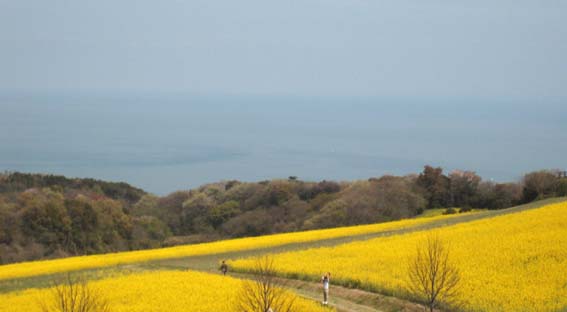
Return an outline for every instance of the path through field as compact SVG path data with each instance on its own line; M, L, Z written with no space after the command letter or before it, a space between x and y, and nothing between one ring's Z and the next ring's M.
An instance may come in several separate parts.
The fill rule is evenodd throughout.
M218 265L222 260L242 258L324 246L332 246L379 237L388 236L452 225L536 208L553 203L567 200L567 198L555 198L507 209L467 214L444 220L435 220L429 223L408 228L355 236L336 238L305 243L296 243L275 247L243 251L224 253L220 251L216 254L183 258L161 260L143 263L123 265L117 267L86 270L82 272L92 279L103 277L105 271L119 270L136 271L167 269L182 270L195 270L218 274ZM331 294L331 303L339 311L369 312L374 311L419 311L420 309L417 305L400 299L355 289L349 289L337 286L333 286ZM66 274L60 273L53 275L30 277L4 281L0 281L0 293L24 289L32 287L47 287L55 275ZM304 297L318 301L321 299L321 292L320 285L313 281L286 280L288 285L298 294ZM233 275L240 278L249 278L251 275L239 274Z
M446 226L523 211L540 207L549 204L567 200L564 198L551 199L507 209L501 210L487 211L459 216L453 219L437 220L426 224L413 227L377 233L332 239L307 243L293 244L271 248L246 251L177 259L162 260L144 264L145 268L154 269L164 268L171 269L187 269L205 271L212 273L218 273L218 263L226 259L235 259L309 248L327 246L334 246L355 241L367 240L372 238L396 235ZM396 298L356 289L350 289L338 286L333 286L332 305L339 311L352 311L356 312L377 311L423 311L422 307L410 302ZM286 284L301 296L318 301L321 301L321 292L319 284L311 281L287 280ZM241 274L234 274L238 277L249 278L249 275Z

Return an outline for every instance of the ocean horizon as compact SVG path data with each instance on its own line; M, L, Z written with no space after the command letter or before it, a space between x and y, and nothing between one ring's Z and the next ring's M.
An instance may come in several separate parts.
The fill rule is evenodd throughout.
M425 164L441 166L447 170L462 169L477 171L485 180L516 181L526 172L546 168L562 168L567 150L567 109L561 100L537 99L529 100L376 98L265 96L123 95L64 94L26 95L0 94L0 170L60 174L72 177L83 177L126 182L159 195L222 180L256 181L293 176L303 180L345 180L364 179L388 174L401 175L420 172Z

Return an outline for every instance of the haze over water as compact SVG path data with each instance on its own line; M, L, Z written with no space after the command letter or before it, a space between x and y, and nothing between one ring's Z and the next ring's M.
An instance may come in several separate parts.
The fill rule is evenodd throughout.
M332 179L336 180L361 179L384 174L403 174L419 172L425 164L440 165L450 170L456 168L475 170L485 178L501 181L515 180L526 171L543 168L562 168L567 150L567 107L561 103L535 101L522 103L481 101L351 98L145 96L103 96L97 95L53 96L5 96L0 101L0 170L52 173L127 182L158 194L195 187L208 182L231 179L250 181L295 176L308 180Z

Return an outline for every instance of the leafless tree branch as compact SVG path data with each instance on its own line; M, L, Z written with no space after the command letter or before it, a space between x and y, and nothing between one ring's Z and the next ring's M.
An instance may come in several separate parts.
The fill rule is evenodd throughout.
M109 312L110 310L108 302L96 288L88 284L84 278L74 278L71 274L67 274L65 278L53 281L50 290L50 294L46 297L38 299L38 304L42 312Z
M459 305L459 292L460 272L456 265L451 261L449 249L447 245L437 236L431 235L423 242L418 245L414 257L409 261L408 272L408 290L415 296L422 299L429 311L433 312L440 302L448 307L450 306L454 307Z
M250 280L244 281L237 301L237 307L239 311L246 312L296 312L296 307L295 302L297 297L285 290L285 283L276 278L276 272L273 258L266 256L258 259L253 270L254 278Z

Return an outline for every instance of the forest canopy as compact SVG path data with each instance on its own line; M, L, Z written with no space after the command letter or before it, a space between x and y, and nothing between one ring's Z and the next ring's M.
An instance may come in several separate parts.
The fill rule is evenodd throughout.
M486 182L474 172L456 170L446 174L441 167L425 166L421 173L404 176L385 176L349 182L322 181L318 182L302 181L296 177L257 182L225 181L204 185L196 189L174 192L165 196L157 196L125 183L108 182L91 179L68 178L63 176L21 173L17 172L0 174L0 264L30 260L151 248L229 238L390 221L417 216L428 209L447 208L447 212L465 211L474 208L500 209L549 197L567 196L567 179L564 172L556 170L544 170L528 173L519 181L507 183Z

